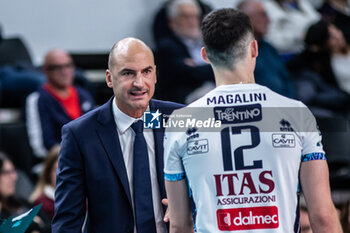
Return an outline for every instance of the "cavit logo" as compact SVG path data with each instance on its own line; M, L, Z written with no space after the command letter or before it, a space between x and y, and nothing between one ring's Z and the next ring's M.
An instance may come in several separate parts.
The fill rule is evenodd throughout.
M157 111L145 111L143 115L144 127L145 128L155 129L159 129L161 126L161 122L160 117L161 119L161 114L158 109Z
M219 230L224 231L248 230L257 229L267 229L278 228L279 224L278 210L276 206L271 206L269 207L259 207L243 208L225 209L221 209L217 210L217 216L218 226Z
M272 135L272 139L273 147L279 148L280 147L294 148L295 146L295 138L293 134L279 133L275 133L273 134Z
M189 141L187 145L187 154L190 155L203 153L207 153L209 150L208 140L206 139L203 139L199 140Z

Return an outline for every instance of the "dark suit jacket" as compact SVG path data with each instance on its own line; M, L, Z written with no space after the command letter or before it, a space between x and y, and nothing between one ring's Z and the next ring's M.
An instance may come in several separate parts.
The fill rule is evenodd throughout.
M155 55L157 67L159 73L156 94L159 98L184 103L187 95L191 93L194 89L198 88L206 81L210 81L214 82L214 75L211 67L209 64L200 66L189 66L184 62L186 58L191 58L190 54L185 44L176 36L170 36L163 39L157 48Z
M263 40L258 40L258 51L259 55L256 60L256 66L254 72L255 79L256 83L266 86L272 90L284 96L291 98L296 98L295 87L292 78L287 69L276 49L267 42Z
M52 227L53 233L80 232L86 215L86 198L88 203L88 215L84 232L91 232L100 233L111 232L116 233L129 232L133 232L134 227L133 214L129 185L125 166L113 115L111 100L102 106L69 123L62 128L62 141L57 174L57 182L55 196L55 214ZM163 141L164 129L154 130L155 151L156 159L156 167L161 198L166 196L164 184L163 163ZM175 109L181 107L181 105L169 102L150 100L150 110L160 109L163 114L169 114Z

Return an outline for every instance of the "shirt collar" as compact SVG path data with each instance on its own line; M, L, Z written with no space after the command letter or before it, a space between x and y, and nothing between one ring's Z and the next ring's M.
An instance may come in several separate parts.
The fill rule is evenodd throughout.
M114 119L116 123L117 127L121 134L122 134L136 121L141 119L142 121L142 117L141 117L137 119L129 116L120 110L117 105L114 96L113 100L112 105ZM148 105L147 110L148 112L149 107Z

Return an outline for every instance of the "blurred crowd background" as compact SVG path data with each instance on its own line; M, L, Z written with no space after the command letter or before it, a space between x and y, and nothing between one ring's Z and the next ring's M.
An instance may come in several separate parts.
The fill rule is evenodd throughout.
M323 137L323 144L328 160L333 200L337 207L345 232L350 232L350 133L349 128L350 114L350 0L246 0L240 1L166 0L134 0L123 3L111 0L105 4L88 1L65 1L49 3L42 1L19 4L0 2L0 152L0 218L17 215L39 202L44 205L38 218L29 231L50 232L50 220L54 213L53 205L54 201L55 178L62 125L80 116L108 100L114 94L105 84L105 71L107 67L109 49L117 41L126 36L138 37L150 45L154 52L157 68L156 98L188 104L202 96L215 87L212 68L200 58L201 43L200 21L210 10L222 7L232 7L240 9L250 17L259 49L255 73L256 83L266 86L282 95L303 101L314 113ZM302 233L310 232L306 225ZM301 219L307 226L308 220ZM301 211L308 211L302 206Z

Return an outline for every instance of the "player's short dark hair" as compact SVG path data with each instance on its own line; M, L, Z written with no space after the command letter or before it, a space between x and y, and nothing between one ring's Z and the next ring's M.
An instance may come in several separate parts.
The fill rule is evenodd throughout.
M225 8L213 11L204 18L201 24L201 28L205 49L206 47L207 56L211 63L215 66L232 70L234 69L234 65L238 60L243 59L246 55L247 47L253 39L253 30L248 16L241 11L230 8Z

